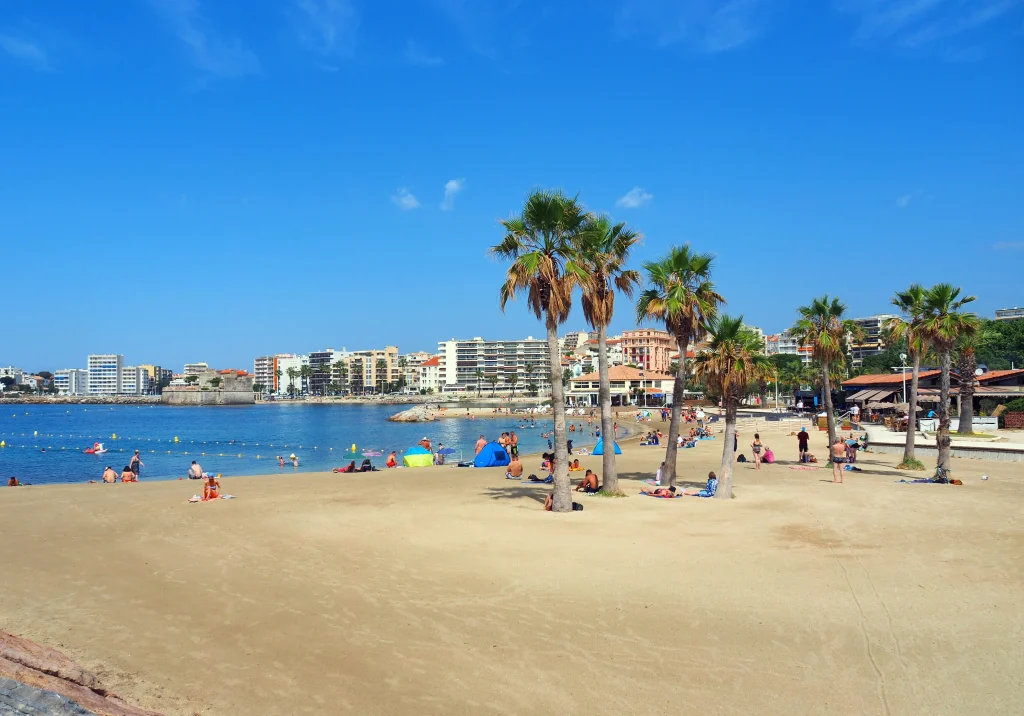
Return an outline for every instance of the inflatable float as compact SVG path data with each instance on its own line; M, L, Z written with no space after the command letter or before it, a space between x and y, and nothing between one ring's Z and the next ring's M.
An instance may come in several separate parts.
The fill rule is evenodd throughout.
M102 443L97 442L90 448L85 449L84 452L86 454L102 454L107 452Z

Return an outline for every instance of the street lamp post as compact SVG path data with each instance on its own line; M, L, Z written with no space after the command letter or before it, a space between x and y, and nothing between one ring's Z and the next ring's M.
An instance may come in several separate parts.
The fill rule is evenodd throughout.
M902 353L900 354L901 364L902 379L903 395L903 402L906 403L907 401L906 388L906 365L907 355ZM908 416L910 413L910 406L908 406Z

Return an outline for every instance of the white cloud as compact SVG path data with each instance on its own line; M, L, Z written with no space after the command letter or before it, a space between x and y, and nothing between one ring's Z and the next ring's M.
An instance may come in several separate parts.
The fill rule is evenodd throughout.
M681 0L626 0L621 7L617 19L618 31L625 36L638 35L653 36L659 45L683 43L697 51L715 53L738 48L762 34L768 25L768 16L775 4L769 0L702 0L698 2L685 2Z
M292 0L293 9L291 16L293 28L302 44L312 51L325 56L350 56L354 49L358 24L358 16L351 0Z
M920 50L944 40L949 41L988 26L1007 15L1024 8L1024 0L974 0L968 3L961 0L838 0L836 6L839 11L855 16L859 21L856 38L863 41L889 42L909 49ZM954 50L958 57L961 51Z
M451 211L454 207L455 196L464 189L465 179L452 179L445 183L444 192L444 197L440 207L442 211Z
M1024 241L1004 241L993 244L992 248L996 250L1015 251L1024 251Z
M412 64L424 66L438 66L444 64L444 60L437 56L432 55L421 50L416 43L411 41L407 43L406 58Z
M7 34L0 34L0 50L21 62L37 70L46 70L49 66L47 52L35 42Z
M262 69L259 60L237 37L225 37L218 34L204 18L199 0L150 0L155 9L161 14L188 49L196 67L204 72L222 77L239 77L258 73Z
M638 186L632 189L616 201L616 206L620 208L638 208L647 204L654 198L653 195L647 192L642 188Z
M420 204L416 197L405 187L401 187L397 191L391 198L392 202L396 204L401 210L406 211L418 208Z
M908 206L912 201L914 197L914 194L905 194L897 197L896 202L896 206L900 208L904 208Z

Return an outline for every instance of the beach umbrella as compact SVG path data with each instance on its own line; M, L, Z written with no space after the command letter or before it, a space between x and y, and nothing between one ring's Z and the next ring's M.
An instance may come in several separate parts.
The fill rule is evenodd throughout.
M454 454L457 452L454 448L446 447L438 450L437 453L441 455L449 455Z

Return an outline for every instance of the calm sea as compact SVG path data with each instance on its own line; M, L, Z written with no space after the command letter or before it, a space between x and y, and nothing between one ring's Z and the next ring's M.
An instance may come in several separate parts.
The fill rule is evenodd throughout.
M120 471L137 448L143 460L142 479L175 479L184 475L192 460L197 460L206 471L231 476L282 472L275 456L297 454L300 471L324 471L363 459L363 450L383 451L385 456L370 459L381 468L391 449L402 453L426 434L436 448L439 442L459 452L448 457L449 463L463 455L471 459L475 442L482 432L489 440L517 427L517 421L507 416L478 420L449 419L423 424L388 423L385 418L401 409L394 406L366 406L307 404L278 404L254 406L210 408L154 406L9 405L0 413L0 438L7 446L0 449L0 475L5 483L10 475L32 484L82 482L99 478L106 464ZM552 429L550 419L538 420L536 429L517 430L522 454L546 451L548 442L539 435ZM595 443L588 430L572 435L576 447ZM82 453L95 442L102 442L108 452L101 456ZM296 471L289 462L283 472Z

